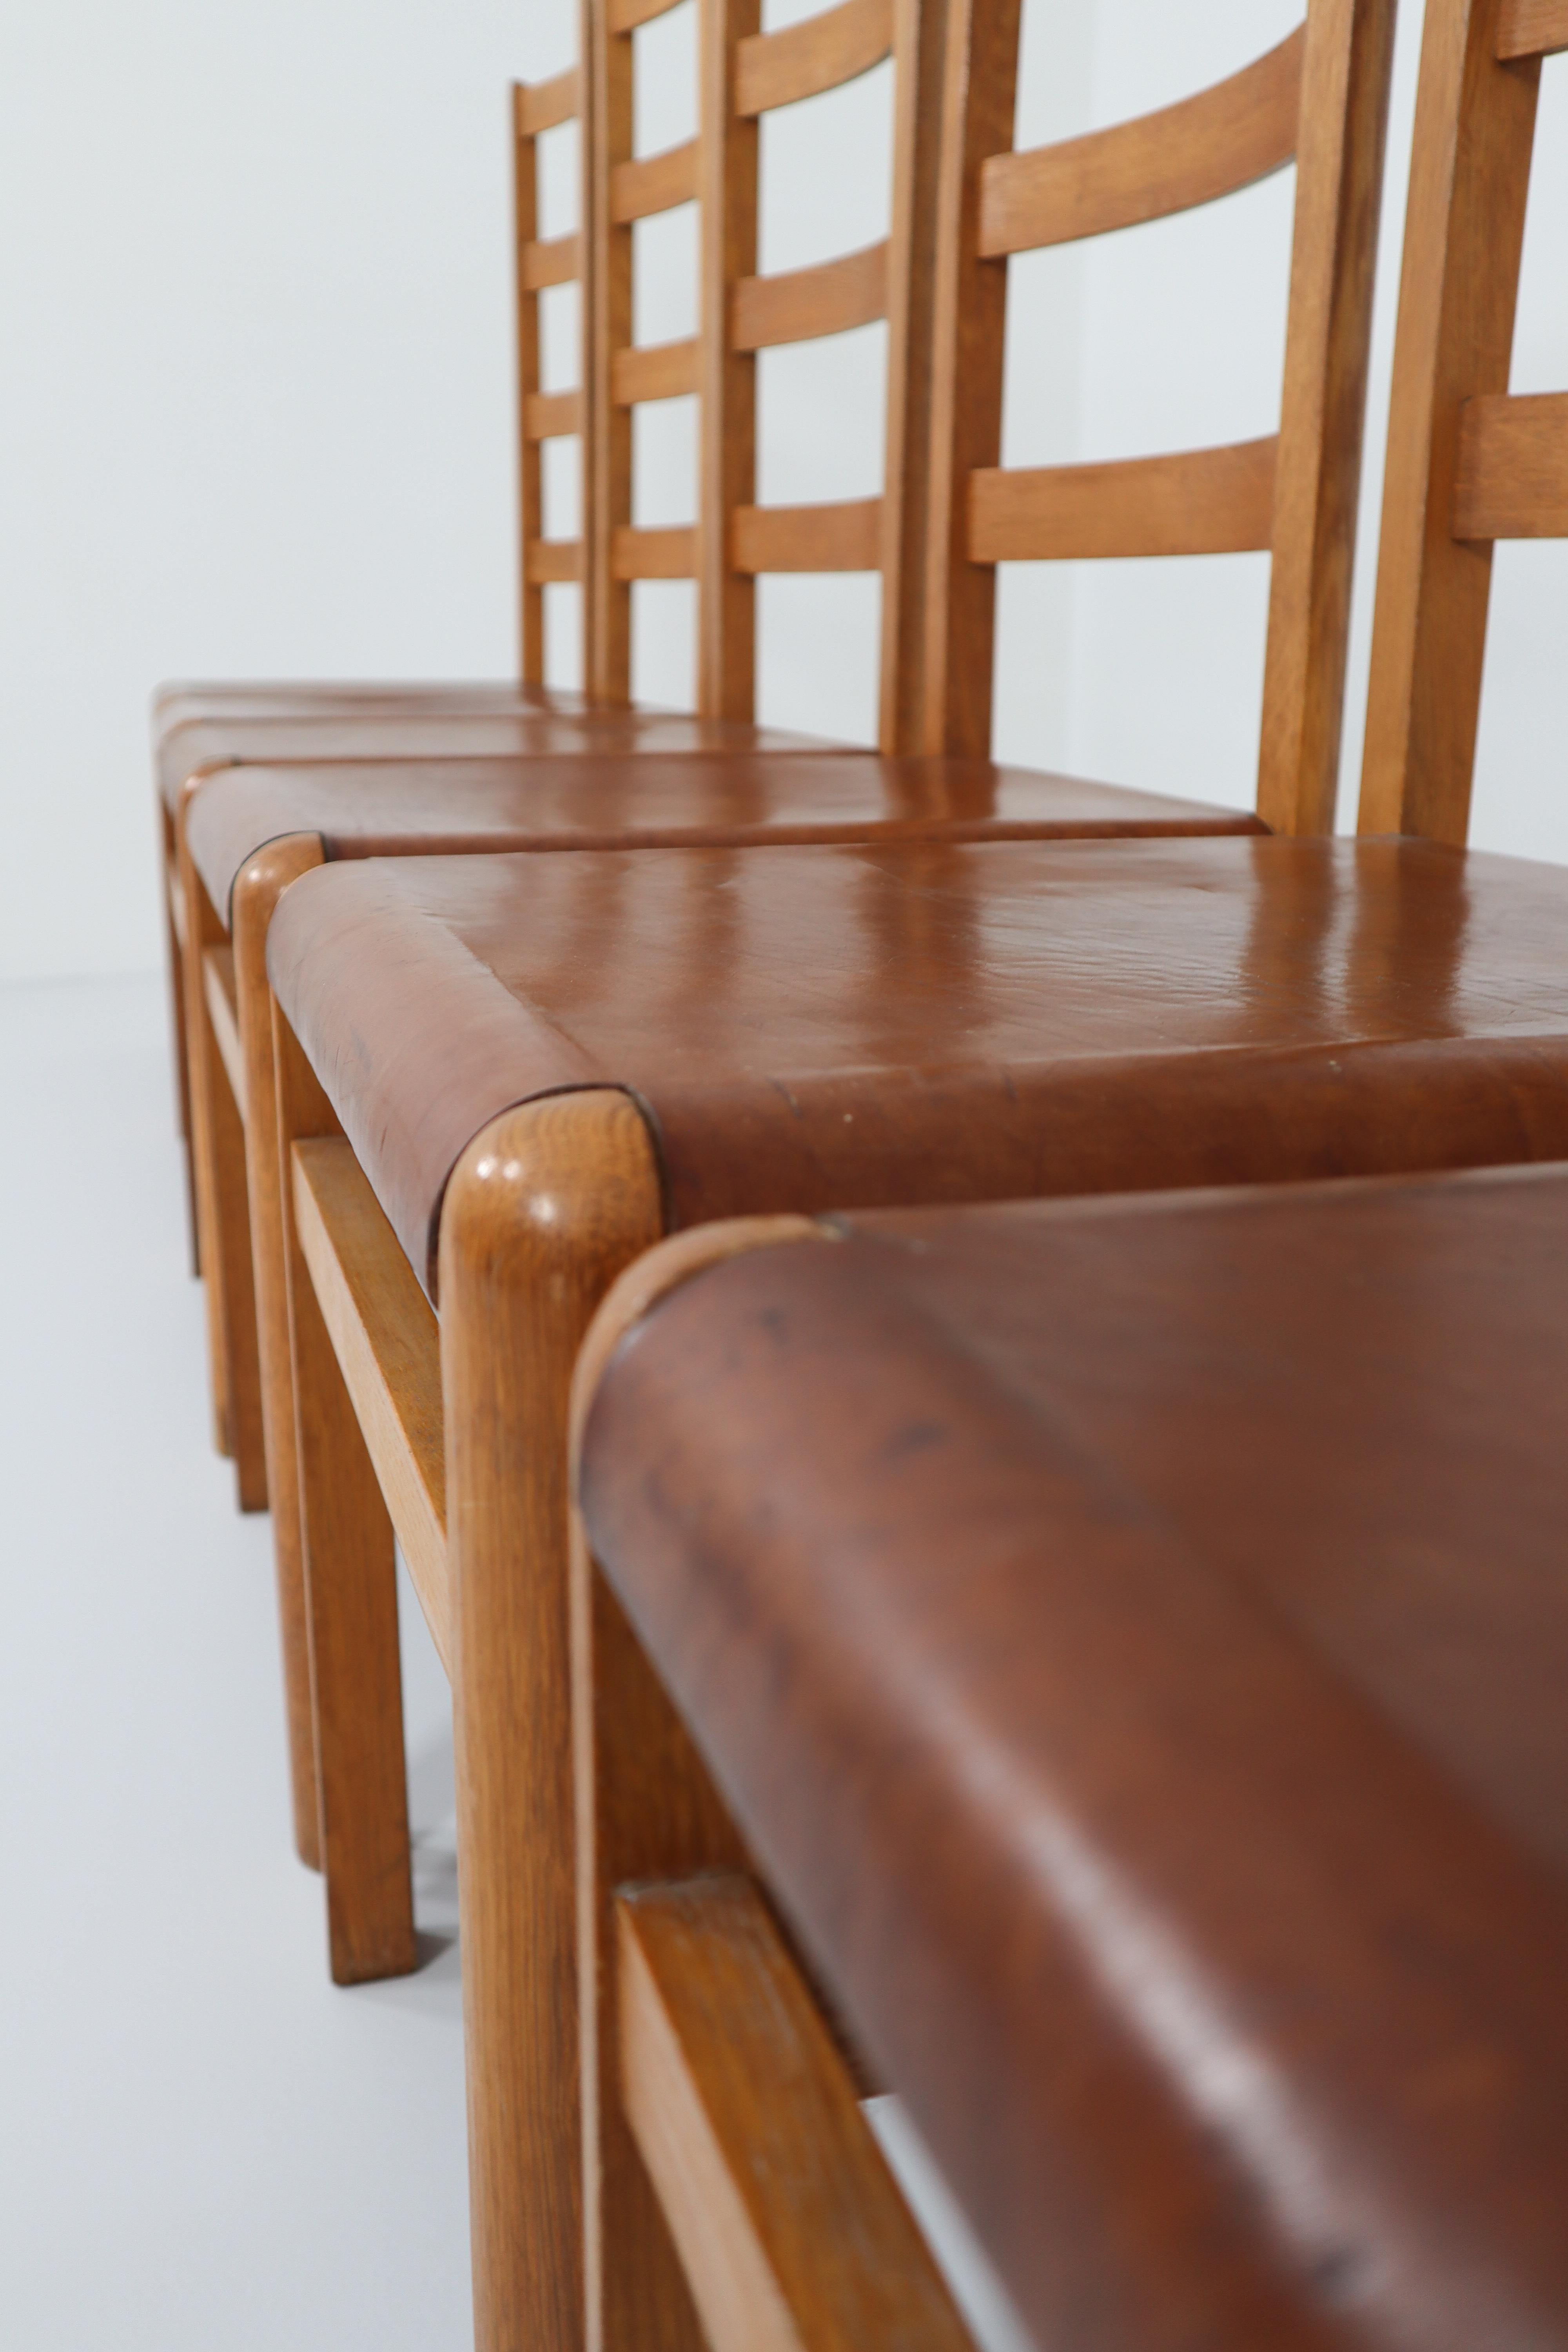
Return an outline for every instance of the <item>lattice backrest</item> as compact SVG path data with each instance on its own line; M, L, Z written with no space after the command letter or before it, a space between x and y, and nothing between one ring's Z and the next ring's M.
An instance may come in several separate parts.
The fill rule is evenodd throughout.
M547 288L583 280L585 240L581 231L550 239L539 238L540 133L583 117L581 69L573 68L548 81L513 87L514 189L520 452L521 674L524 684L542 685L545 672L544 585L584 580L584 539L551 540L543 536L542 444L553 437L583 437L584 425L584 373L578 389L550 394L542 392L540 293Z
M591 689L600 699L622 704L631 698L631 583L639 579L696 579L695 529L637 529L633 524L633 411L639 404L694 394L700 389L699 345L695 338L653 346L634 344L634 225L697 197L699 143L696 138L647 159L634 157L635 33L679 5L679 0L590 0L588 14L594 89L590 177L593 246L591 275L592 425L589 505L593 533L589 630Z
M755 578L769 572L880 572L883 578L880 741L887 751L909 749L919 710L914 681L929 439L916 415L930 349L937 72L942 58L940 0L847 0L789 28L762 33L760 0L700 0L702 63L700 178L703 214L699 699L707 715L745 720L754 714ZM895 66L894 175L890 233L886 242L807 269L758 275L759 122L768 111L844 85L891 56ZM889 321L886 467L882 497L837 504L771 508L756 504L756 354L767 348L833 334L883 318Z
M1500 539L1568 537L1568 394L1510 395L1509 388L1542 58L1568 50L1568 0L1427 0L1396 340L1360 819L1363 833L1411 833L1462 844L1468 829L1494 544Z
M1329 830L1333 824L1376 235L1394 26L1394 0L1309 0L1304 24L1272 51L1215 87L1142 119L1028 152L1013 148L1021 0L951 0L937 250L936 337L921 748L982 756L990 751L996 563L1268 550L1273 556L1258 787L1258 812L1276 831ZM1251 443L1117 463L1004 469L1000 461L1008 256L1168 216L1237 192L1294 162L1297 179L1283 400L1279 434Z

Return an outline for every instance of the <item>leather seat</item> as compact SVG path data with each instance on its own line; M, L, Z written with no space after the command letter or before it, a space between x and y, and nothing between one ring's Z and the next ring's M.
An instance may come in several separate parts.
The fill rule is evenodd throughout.
M914 2117L1043 2345L1568 2346L1568 1458L1560 1423L1568 1378L1568 1167L1358 1184L848 1217L790 1247L755 1247L669 1289L608 1361L581 1438L580 1496L591 1545L833 1999Z
M636 1094L658 1140L670 1224L735 1214L1253 1181L1568 1157L1568 871L1415 841L1241 838L694 849L341 862L305 874L278 902L267 950L273 987L414 1266L434 1296L436 1235L446 1178L468 1141L503 1109L552 1091L616 1084Z
M650 762L646 742L635 756L607 749L591 759L541 751L531 758L344 762L247 768L196 794L187 824L193 856L216 909L227 910L234 879L267 842L299 832L319 833L328 859L548 848L637 846L721 840L776 844L913 832L943 838L1260 833L1254 815L986 761L884 758L870 752L733 754L722 761L669 751Z

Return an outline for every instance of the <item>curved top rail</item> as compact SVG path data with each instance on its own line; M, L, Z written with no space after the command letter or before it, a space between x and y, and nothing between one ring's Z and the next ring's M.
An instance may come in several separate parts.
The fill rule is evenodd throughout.
M840 0L839 5L779 31L755 35L738 43L735 110L740 117L752 117L841 86L874 67L891 53L893 28L892 0Z
M978 247L987 258L1071 241L1164 216L1210 202L1264 178L1292 161L1296 152L1305 40L1304 26L1241 72L1173 106L1080 138L1026 152L993 155L982 166Z
M630 33L642 25L655 20L680 4L680 0L609 0L607 17L609 32L616 35Z

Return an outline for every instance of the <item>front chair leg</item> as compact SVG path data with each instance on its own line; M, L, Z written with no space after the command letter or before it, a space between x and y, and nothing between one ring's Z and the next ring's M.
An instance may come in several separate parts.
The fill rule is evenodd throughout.
M414 1920L394 1542L391 1522L300 1244L294 1211L291 1146L299 1138L337 1132L337 1121L275 999L271 1002L282 1214L294 1398L300 1525L318 1771L320 1857L326 1880L331 1966L333 1981L347 1984L412 1972L418 1958Z
M605 1088L548 1098L502 1116L468 1147L447 1188L440 1232L440 1297L458 1815L458 1853L477 2341L480 2352L582 2352L583 2299L574 1839L568 1649L567 1424L572 1369L584 1329L610 1281L662 1232L659 1173L647 1129L630 1097Z

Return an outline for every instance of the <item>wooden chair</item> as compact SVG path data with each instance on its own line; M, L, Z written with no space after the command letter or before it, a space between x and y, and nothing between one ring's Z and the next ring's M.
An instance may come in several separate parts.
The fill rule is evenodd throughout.
M1568 1595L1560 1569L1568 1471L1556 1411L1568 1369L1567 1167L1477 1175L722 1226L665 1244L622 1277L588 1336L574 1401L582 1514L572 1597L581 1855L591 2346L950 2345L964 2340L856 2099L865 2078L897 2090L1041 2346L1568 2344L1568 2028L1558 1990L1568 1953Z
M1397 992L1372 967L1336 1003L1317 993L1347 896L1359 889L1372 924L1397 921L1404 877L1316 841L1223 840L955 840L946 838L770 847L764 858L714 841L642 851L321 860L321 837L279 839L248 866L234 898L239 1003L270 974L278 1150L252 1142L258 1257L273 1232L286 1283L294 1383L274 1426L295 1433L331 1959L342 1981L413 1967L391 1547L395 1525L455 1685L478 2308L484 2344L574 2342L580 2323L573 1965L571 1803L566 1777L565 1430L570 1368L589 1313L620 1265L665 1231L731 1212L1309 1171L1415 1155L1483 1159L1517 1145L1531 1055L1544 1072L1542 1132L1555 1113L1555 1061L1533 1043L1558 1002L1527 938L1519 961L1463 975L1475 1013L1434 1076L1427 1066L1438 1001L1453 1030L1455 902L1442 891ZM1312 0L1303 85L1329 90L1343 135L1313 141L1295 277L1338 323L1319 373L1358 397L1392 23L1387 0ZM246 1044L253 1139L262 1087ZM1540 920L1556 920L1556 883L1544 877ZM1301 658L1339 662L1313 631ZM1042 801L1025 832L1058 833ZM1470 889L1505 888L1493 866Z

